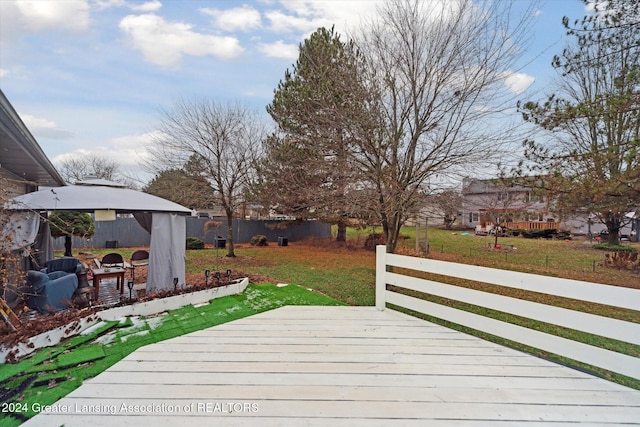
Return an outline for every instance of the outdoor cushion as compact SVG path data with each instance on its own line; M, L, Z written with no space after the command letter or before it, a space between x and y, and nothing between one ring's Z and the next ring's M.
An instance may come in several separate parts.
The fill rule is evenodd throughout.
M27 274L28 295L27 304L31 309L36 309L42 313L49 313L68 308L74 293L78 286L78 279L75 273L67 273L60 271L47 274L43 272L34 270L29 270Z
M65 257L61 258L58 258L51 260L45 262L45 268L48 273L56 271L63 271L69 273L77 273L82 271L82 265L79 259L72 257Z

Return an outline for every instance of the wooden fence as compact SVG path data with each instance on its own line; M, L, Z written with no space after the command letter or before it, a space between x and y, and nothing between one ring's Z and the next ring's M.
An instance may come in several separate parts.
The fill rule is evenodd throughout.
M435 303L387 289L388 285L474 305L554 325L633 344L640 345L640 324L472 289L420 278L394 271L407 269L418 272L469 280L521 290L535 292L626 309L640 311L640 290L489 268L392 254L387 254L385 246L378 246L376 260L376 307L383 311L388 303L451 322L584 363L640 380L640 358L528 328L467 311Z
M503 228L509 229L530 230L540 230L559 229L560 225L559 222L552 222L548 221L544 222L532 221L522 221L518 222L507 222L502 224Z

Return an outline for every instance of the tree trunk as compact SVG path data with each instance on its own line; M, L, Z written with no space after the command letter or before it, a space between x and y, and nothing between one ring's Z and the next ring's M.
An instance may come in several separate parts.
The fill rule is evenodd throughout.
M394 214L391 219L391 223L387 223L385 228L383 223L383 226L385 231L386 251L388 253L395 253L395 252L400 235L400 229L401 227L399 214Z
M65 241L64 245L65 249L64 256L72 256L72 237L69 235L65 235Z
M346 222L345 222L341 220L337 222L337 228L338 226L336 241L339 242L346 242L346 233L347 227Z
M227 247L228 251L226 256L232 258L236 257L234 250L233 235L233 213L230 209L226 209L227 225Z
M608 233L607 244L615 246L620 244L619 236L623 218L617 215L613 214L608 214L604 219L604 224L606 225Z
M619 224L617 224L607 223L608 236L607 243L610 245L616 246L620 244L619 235L620 231L620 227Z

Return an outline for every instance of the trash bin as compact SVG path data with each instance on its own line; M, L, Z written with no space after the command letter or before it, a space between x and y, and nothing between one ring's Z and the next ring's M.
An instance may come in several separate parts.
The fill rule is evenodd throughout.
M226 239L222 238L216 238L214 241L214 248L225 248L226 246Z
M286 237L278 237L278 246L288 246L288 238Z

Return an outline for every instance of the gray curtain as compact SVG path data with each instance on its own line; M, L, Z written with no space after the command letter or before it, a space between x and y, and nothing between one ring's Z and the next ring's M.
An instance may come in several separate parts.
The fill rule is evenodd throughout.
M134 217L141 226L149 233L151 233L152 229L152 214L148 212L134 212L133 215Z
M32 269L39 269L43 268L44 262L54 258L54 251L53 240L50 231L49 221L41 221L37 236L33 245L32 258Z
M152 221L149 264L146 289L147 293L174 289L173 279L178 278L178 287L184 286L185 280L186 231L185 216L168 213L154 213L152 215Z

